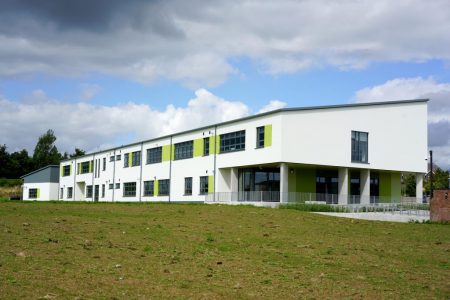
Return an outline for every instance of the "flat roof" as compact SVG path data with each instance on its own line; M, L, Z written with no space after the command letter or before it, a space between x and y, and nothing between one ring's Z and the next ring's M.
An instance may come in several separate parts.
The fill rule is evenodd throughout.
M25 177L29 176L33 174L41 171L45 169L53 167L58 168L59 168L59 165L48 165L46 166L41 168L33 171L20 177L21 179ZM63 159L62 161L64 161Z
M285 112L305 111L312 110L334 109L359 107L374 106L388 105L401 104L420 103L429 101L429 99L413 99L409 100L384 101L372 102L358 103L342 104L332 105L303 107L285 108L278 109L266 112L245 117L222 122L218 123L214 123L209 125L195 128L150 139L140 141L111 148L90 153L75 158L65 159L60 161L62 162L69 161L82 158L88 156L115 150L120 149L126 147L138 145L142 143L154 141L179 135L210 128L212 127L224 125L256 118L269 115ZM30 175L28 174L23 176Z

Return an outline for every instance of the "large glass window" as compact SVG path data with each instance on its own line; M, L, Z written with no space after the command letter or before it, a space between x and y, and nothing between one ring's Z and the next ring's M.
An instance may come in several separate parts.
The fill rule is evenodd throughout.
M72 166L68 165L65 165L67 166L63 166L63 176L70 176L70 167Z
M257 133L256 131L257 136L256 145L257 148L263 148L264 146L264 126L260 126L262 127L257 127Z
M245 130L241 130L243 131L239 131L220 135L220 153L233 152L231 151L245 150Z
M155 148L147 149L147 164L158 163L160 163L162 160L162 147L157 147Z
M191 140L192 141L188 141L174 144L175 149L174 150L174 159L176 160L181 159L192 158L193 156L193 141Z
M203 153L204 156L208 156L210 152L210 139L211 138L207 137L203 139L203 147L204 145L203 150L204 150Z
M107 157L103 158L103 171L106 171L106 158Z
M30 188L29 191L28 198L31 199L36 199L37 197L37 189L35 188Z
M334 170L317 170L316 173L316 193L321 195L326 194L338 194L338 171ZM316 199L320 201L324 199Z
M132 197L136 196L136 182L125 182L127 183L123 183L123 196L126 197Z
M141 151L136 151L132 153L132 166L138 166L140 165L141 157Z
M154 196L154 181L144 181L144 191L143 195L146 196Z
M105 184L102 184L102 196L100 197L104 198L105 196L105 188L106 190Z
M351 136L351 158L352 162L360 162L367 163L368 161L368 133L364 132L352 131Z
M358 171L351 171L350 174L350 195L355 195L359 196L360 194L360 172Z
M280 172L278 168L266 168L262 169L258 168L250 168L246 169L239 169L239 191L249 192L260 191L268 191L279 192L280 188Z
M208 193L208 176L201 176L200 179L200 195L203 195Z
M158 183L159 187L158 191L158 195L161 196L169 195L170 189L170 187L169 180L167 179L163 180L159 180Z
M93 189L92 185L87 185L86 188L86 198L92 198L93 193Z
M186 177L185 180L185 185L184 194L187 195L192 195L192 177Z

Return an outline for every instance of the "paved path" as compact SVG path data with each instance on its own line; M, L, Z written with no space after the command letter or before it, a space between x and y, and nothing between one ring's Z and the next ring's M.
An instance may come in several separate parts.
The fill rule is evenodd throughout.
M381 213L383 212L371 212L349 213L322 212L315 212L318 214L340 217L349 218L369 220L385 221L396 222L402 222L406 223L412 221L416 221L416 220L420 222L424 221L429 220L428 212L421 211L419 215L414 211L409 214L405 211L401 214L398 212L393 213L391 212Z

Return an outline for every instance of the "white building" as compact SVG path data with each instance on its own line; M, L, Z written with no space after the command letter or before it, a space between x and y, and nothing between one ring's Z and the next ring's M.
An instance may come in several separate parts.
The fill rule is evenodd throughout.
M422 179L427 170L427 100L409 100L405 101L353 104L303 108L282 109L131 144L86 155L82 157L62 161L60 165L61 170L59 199L63 200L118 201L282 201L309 200L343 204L350 203L390 202L400 198L401 173L416 173L418 199L422 194Z
M29 173L21 177L23 180L23 200L58 200L59 173L60 167L57 165L49 165L47 166Z

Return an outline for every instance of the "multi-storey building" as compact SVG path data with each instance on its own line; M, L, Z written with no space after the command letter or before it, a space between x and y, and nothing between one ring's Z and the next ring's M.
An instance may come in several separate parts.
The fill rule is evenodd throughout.
M415 173L417 181L417 197L421 198L423 175L427 170L427 100L409 100L403 101L283 109L173 134L93 153L74 159L63 160L60 164L59 200L111 201L268 201L281 202L303 199L345 204L391 201L400 197L401 173Z

